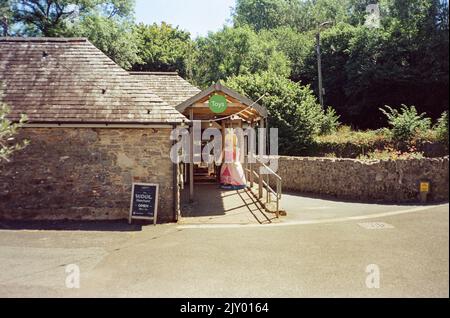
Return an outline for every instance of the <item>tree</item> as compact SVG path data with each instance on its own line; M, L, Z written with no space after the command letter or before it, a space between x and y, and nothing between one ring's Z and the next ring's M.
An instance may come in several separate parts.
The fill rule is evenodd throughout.
M248 25L257 31L275 29L281 27L287 27L300 32L304 32L316 29L319 24L325 21L331 21L335 23L347 22L351 16L352 1L362 1L360 0L264 0L237 0L233 16L235 26L239 26Z
M69 37L75 36L86 37L96 46L121 66L128 69L139 60L137 54L137 45L132 33L132 19L134 7L134 0L9 0L8 8L12 15L12 23L11 30L12 35L28 36Z
M136 63L140 63L141 59L138 55L138 47L137 40L133 32L132 33L133 26L131 22L119 20L113 17L109 18L99 15L88 15L81 21L66 31L65 36L87 37L96 47L102 51L119 65L125 69L131 69Z
M288 1L284 0L237 0L233 16L235 25L237 26L241 26L245 25L250 26L257 31L264 29L271 29L287 25L288 24L289 10Z
M352 119L361 125L367 127L377 126L382 123L382 118L377 113L379 106L385 104L393 105L398 108L402 104L415 104L420 112L425 111L434 118L440 115L448 106L448 25L442 24L438 18L443 8L433 0L418 0L401 2L386 0L381 3L382 27L378 29L359 28L351 40L349 48L349 59L346 64L347 81L345 87L347 98L345 105L350 110Z
M209 34L208 37L198 39L194 68L193 70L194 78L199 85L206 86L221 79L226 79L227 77L245 74L253 74L265 71L270 71L285 76L289 75L290 69L288 60L284 54L277 49L275 41L268 41L259 37L251 28L247 27L232 28L226 27L222 30L218 32Z
M188 32L181 30L163 22L161 25L154 24L150 25L139 24L134 29L134 33L137 40L138 48L138 55L141 61L133 65L133 70L142 71L178 71L181 76L186 76L188 72L187 70L189 61L188 59L192 53L191 53L194 48L194 44Z
M8 25L12 19L12 12L11 7L10 0L3 0L0 4L0 35L3 36L8 36L9 34L9 29Z
M268 109L269 115L268 119L270 127L278 128L279 142L279 154L297 155L301 154L313 141L313 137L324 132L328 132L336 127L338 118L332 110L325 112L318 103L314 95L309 86L303 86L273 72L265 72L255 75L242 75L229 78L226 82L225 85L240 92L253 100L257 100L262 96L260 103Z
M349 0L308 0L305 8L307 8L309 15L311 29L316 29L318 25L326 21L329 21L336 25L339 23L348 22L351 12L349 9L350 5Z
M345 23L340 23L323 31L321 35L322 41L321 49L322 59L323 82L325 89L325 102L333 107L341 114L344 121L348 123L354 121L355 116L363 116L360 112L364 110L367 100L357 93L370 95L373 89L371 79L373 67L376 65L376 58L379 52L372 38L376 33L367 30L367 28L359 26L356 27ZM303 79L309 82L317 83L317 68L313 67L305 70ZM367 48L368 55L364 53L352 55L355 50L355 39L358 39L358 31L361 36L361 49ZM315 52L309 56L307 64L315 66L316 60ZM359 57L358 61L352 61L352 56ZM318 88L315 84L315 92Z
M307 64L315 62L315 46L314 37L307 33L301 33L289 27L282 27L271 30L264 30L260 31L259 35L263 41L270 43L275 43L276 49L284 54L288 59L290 66L290 79L297 82L306 79L306 75L311 68L312 65Z
M29 144L29 140L24 140L20 142L15 142L15 136L26 121L27 119L25 115L22 115L18 123L13 123L5 117L9 114L10 110L5 104L0 104L0 162L5 161L9 161L9 158L14 151L17 151L22 149Z
M14 22L19 28L18 33L28 35L36 35L52 37L53 36L64 36L69 26L74 23L95 12L109 18L116 17L128 17L132 14L134 6L134 0L10 0L10 6L13 13Z

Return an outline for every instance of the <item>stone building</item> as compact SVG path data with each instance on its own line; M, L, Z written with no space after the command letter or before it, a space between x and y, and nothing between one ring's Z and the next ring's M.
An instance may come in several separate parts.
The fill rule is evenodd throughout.
M183 85L189 90L172 90L177 96L164 95L171 102L175 99L186 99L199 91L175 74L147 74L141 78L130 74L119 67L86 39L40 38L0 38L0 82L1 102L7 104L12 110L9 118L16 121L22 112L28 115L27 126L21 130L19 139L25 138L30 140L30 145L23 150L14 154L10 161L0 164L0 219L114 219L127 217L132 182L150 181L159 184L160 197L158 218L162 221L176 221L178 210L176 180L176 166L171 163L169 154L172 144L169 135L173 127L187 118L149 89L148 83Z
M0 102L8 105L12 110L8 118L14 121L19 119L21 114L28 115L28 121L16 139L30 139L30 145L14 154L9 162L0 162L0 219L39 219L52 220L127 219L129 211L132 182L157 183L159 187L158 220L164 222L178 220L180 206L179 167L170 160L170 150L173 144L169 137L172 129L198 119L206 120L214 119L217 126L224 128L226 124L263 122L268 113L264 108L218 83L202 92L174 73L136 73L123 70L87 40L82 38L0 38ZM229 104L227 111L219 115L208 110L207 101L214 93L225 96ZM182 169L189 180L190 199L194 192L194 170L200 168L191 163ZM234 122L228 118L234 113L240 118Z

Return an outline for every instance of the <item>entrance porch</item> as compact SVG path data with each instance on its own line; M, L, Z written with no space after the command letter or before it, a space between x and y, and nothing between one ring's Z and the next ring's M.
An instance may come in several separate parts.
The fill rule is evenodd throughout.
M259 169L265 165L261 163L250 163L248 157L257 155L253 150L249 150L250 139L246 136L242 140L240 150L244 155L237 159L242 165L242 170L245 175L245 183L239 183L246 188L239 190L226 190L220 187L222 162L204 163L199 156L190 151L190 163L184 163L181 170L183 183L181 197L181 223L222 223L245 224L254 223L265 224L279 221L279 201L281 197L281 179L266 166L270 173L266 175L260 174ZM222 134L222 160L225 149L225 131L229 128L267 128L267 119L268 113L266 108L253 101L226 87L218 82L207 89L199 93L176 107L181 112L191 121L190 134L190 149L193 149L194 145L205 147L206 141L194 140L194 124L203 131L211 127L219 129ZM213 112L208 102L212 97L216 98L216 94L226 102L226 106L222 112ZM226 166L224 175L228 172ZM268 212L273 210L275 213Z

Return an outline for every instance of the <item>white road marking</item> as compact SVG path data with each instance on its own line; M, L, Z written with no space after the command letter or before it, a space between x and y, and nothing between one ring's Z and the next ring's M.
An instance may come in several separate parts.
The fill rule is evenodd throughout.
M448 206L448 204L440 204L442 205L425 206L408 209L397 211L378 213L371 214L358 216L342 217L325 219L313 220L297 221L281 223L265 224L264 225L258 224L190 224L180 225L176 228L183 229L191 229L214 228L232 228L255 227L263 228L270 227L301 225L332 223L345 222L350 221L371 219L383 217L419 212L435 208L441 207Z

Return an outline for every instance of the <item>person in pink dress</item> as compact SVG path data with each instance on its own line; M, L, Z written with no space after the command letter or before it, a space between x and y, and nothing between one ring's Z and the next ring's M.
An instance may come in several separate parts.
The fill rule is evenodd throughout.
M246 180L244 170L240 161L240 151L239 146L237 140L237 136L234 134L232 129L228 129L225 136L224 153L224 162L222 165L220 173L220 179L221 187L225 189L230 189L234 190L246 188Z

